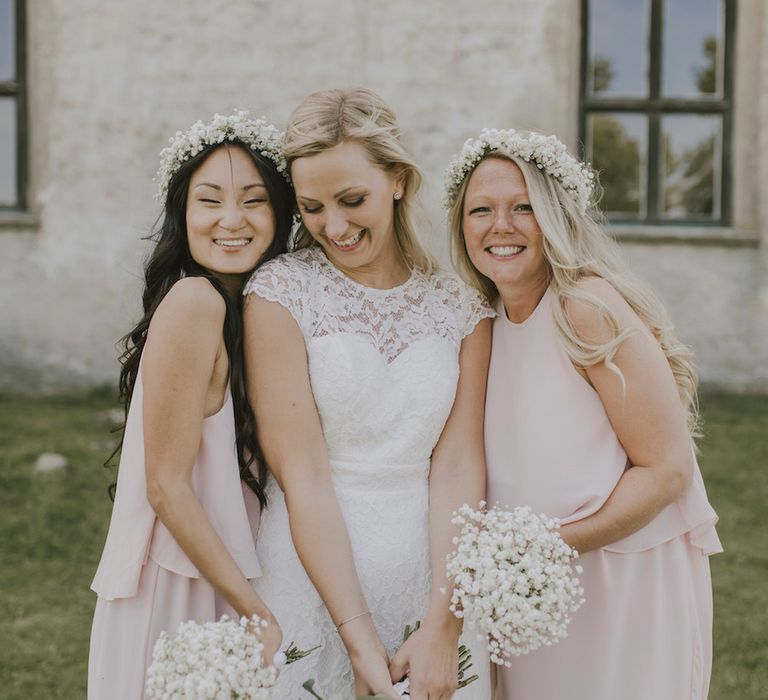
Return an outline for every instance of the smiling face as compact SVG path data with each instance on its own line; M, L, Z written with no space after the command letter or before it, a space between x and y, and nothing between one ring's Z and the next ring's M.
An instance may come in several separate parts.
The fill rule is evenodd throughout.
M305 227L335 265L350 276L358 279L368 273L388 273L401 274L404 265L395 237L393 224L395 195L404 191L399 180L371 162L363 146L355 142L342 142L341 144L312 156L298 158L292 163L291 172L299 208Z
M275 217L264 182L252 158L239 146L217 148L203 162L191 176L186 205L186 223L189 248L193 259L228 283L239 282L243 275L253 270L273 240L275 233Z
M495 284L502 296L509 290L517 295L546 288L549 268L543 251L543 237L531 205L525 180L519 167L513 162L504 158L489 157L482 161L471 174L465 193L462 216L463 233L468 255L476 269Z

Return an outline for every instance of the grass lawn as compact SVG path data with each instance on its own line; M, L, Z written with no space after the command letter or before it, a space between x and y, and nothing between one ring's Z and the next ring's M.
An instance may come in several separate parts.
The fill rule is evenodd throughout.
M7 700L72 700L85 697L88 641L95 598L89 588L105 536L111 505L106 493L116 471L101 468L114 445L108 413L115 405L111 393L102 391L56 398L34 399L0 396L0 638L0 695ZM706 438L703 442L701 464L710 497L721 518L719 531L727 552L712 558L715 602L715 660L710 698L714 700L756 700L768 697L768 607L766 598L768 570L768 533L762 513L768 500L768 398L730 397L706 397L703 402ZM58 452L69 460L66 469L49 473L36 473L33 466L39 453Z

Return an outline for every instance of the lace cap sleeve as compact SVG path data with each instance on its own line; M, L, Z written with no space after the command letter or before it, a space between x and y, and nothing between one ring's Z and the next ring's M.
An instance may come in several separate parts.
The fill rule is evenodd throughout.
M243 295L254 294L269 301L277 302L289 311L299 326L303 331L307 314L308 292L311 280L310 267L302 257L295 253L282 254L276 258L265 263L254 272L243 289Z
M496 313L478 290L463 281L456 275L440 269L431 276L431 287L437 297L433 297L439 308L443 327L452 338L458 343L473 331L480 320L495 317Z
M461 324L462 330L461 334L462 338L472 333L479 321L485 318L493 318L497 315L495 311L489 304L480 291L464 282L458 279L458 282L461 287L461 310L463 315Z
M453 326L456 339L459 342L473 331L481 319L495 317L496 313L479 290L469 285L456 275L445 271L438 271L433 278L433 285L439 295L440 300L450 311L452 318L451 325Z

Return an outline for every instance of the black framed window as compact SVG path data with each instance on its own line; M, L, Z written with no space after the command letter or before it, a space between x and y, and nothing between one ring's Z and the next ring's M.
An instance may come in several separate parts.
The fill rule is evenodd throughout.
M26 114L24 0L0 0L0 210L26 210Z
M723 226L730 224L730 141L732 114L732 61L735 27L735 0L582 0L582 62L580 104L580 138L584 148L583 157L599 171L604 192L601 208L615 222L659 225L696 223Z

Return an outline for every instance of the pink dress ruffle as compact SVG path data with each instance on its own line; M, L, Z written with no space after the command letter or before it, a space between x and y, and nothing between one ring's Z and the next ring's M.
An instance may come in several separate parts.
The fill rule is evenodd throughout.
M103 554L91 587L98 595L90 642L88 688L88 700L141 700L144 696L145 676L155 642L161 630L173 635L181 622L192 620L203 622L215 620L225 613L236 619L236 613L214 590L188 558L165 526L157 518L146 497L143 422L143 385L139 370L129 412L119 469L115 502ZM245 576L251 580L261 575L254 544L260 512L258 499L240 480L236 450L232 399L228 388L224 404L217 413L204 419L200 445L192 475L193 487L212 525Z
M512 660L512 668L499 668L497 700L616 700L679 700L706 697L711 667L712 595L707 555L723 551L714 526L718 518L708 501L698 464L688 491L633 535L579 558L586 602L574 616L567 639ZM627 456L612 427L599 396L573 366L557 336L550 306L554 297L549 289L532 315L521 324L510 323L500 303L493 330L493 345L487 393L485 427L489 502L512 507L523 504L567 523L582 519L600 510L628 466Z

